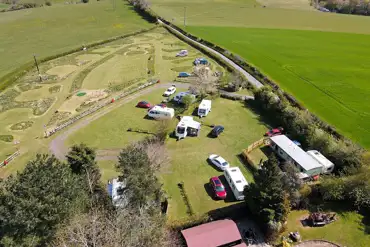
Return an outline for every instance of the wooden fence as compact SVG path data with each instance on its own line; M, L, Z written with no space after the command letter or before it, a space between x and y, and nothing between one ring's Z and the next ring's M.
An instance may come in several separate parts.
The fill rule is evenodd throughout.
M17 151L8 157L3 161L0 163L0 168L7 165L8 164L18 156L20 155L20 153L18 149Z
M248 154L252 151L257 148L259 148L263 146L269 145L270 141L269 138L261 138L260 140L256 141L248 146L246 149L242 150L242 155L250 166L255 169L258 169L259 167L258 165L254 164L254 163Z

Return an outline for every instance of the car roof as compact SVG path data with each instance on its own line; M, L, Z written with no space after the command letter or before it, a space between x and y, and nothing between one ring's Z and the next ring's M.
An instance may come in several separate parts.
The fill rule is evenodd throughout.
M222 184L219 178L220 177L214 176L216 177L212 177L211 180L216 183L216 181L218 181Z
M226 161L224 158L218 155L218 156L214 158L217 160L222 161Z
M148 101L141 101L138 103L148 103Z
M177 88L173 86L172 86L167 89L168 90L172 90Z

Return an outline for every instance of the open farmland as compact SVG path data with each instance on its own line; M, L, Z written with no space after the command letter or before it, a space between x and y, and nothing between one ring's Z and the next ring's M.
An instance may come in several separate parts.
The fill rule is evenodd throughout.
M115 10L110 1L91 1L87 4L56 4L52 6L0 13L0 31L1 35L0 44L0 55L2 59L0 65L0 78L26 63L32 63L34 54L41 58L62 53L87 44L117 36L123 35L153 26L140 17L123 1L117 1Z
M305 31L262 29L207 27L188 27L189 31L205 39L218 44L243 57L249 62L257 67L295 97L314 113L327 122L334 126L342 133L366 147L370 147L370 132L369 128L370 116L370 90L369 78L370 74L370 51L366 48L370 42L370 35L319 32L315 31ZM226 35L220 36L220 31ZM234 37L231 41L228 37Z

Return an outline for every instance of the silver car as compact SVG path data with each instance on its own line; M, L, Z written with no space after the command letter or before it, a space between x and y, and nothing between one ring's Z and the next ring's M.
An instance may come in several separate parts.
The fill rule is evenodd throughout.
M230 167L230 165L225 159L220 156L215 154L211 154L209 157L209 161L221 170L225 170L225 169Z

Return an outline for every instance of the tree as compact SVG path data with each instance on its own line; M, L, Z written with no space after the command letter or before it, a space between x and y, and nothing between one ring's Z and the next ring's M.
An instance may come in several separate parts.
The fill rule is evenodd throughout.
M261 169L259 169L255 177L255 183L252 183L250 186L246 187L244 192L245 194L246 202L251 211L260 218L263 223L266 224L271 221L279 222L283 221L286 217L288 212L286 210L284 206L285 199L285 193L283 189L282 174L278 166L278 162L275 156L271 155L267 161L263 165Z
M282 165L282 168L283 172L282 179L283 187L291 204L292 208L296 208L299 206L301 198L300 190L302 186L302 181L299 177L298 174L298 170L292 163L288 162L287 162Z
M187 109L188 109L193 102L193 97L190 95L186 95L182 97L182 102L184 105L186 110Z
M0 200L0 232L1 244L5 246L36 246L41 245L51 239L59 223L68 218L72 209L83 207L87 197L77 176L71 173L70 169L59 161L54 156L42 155L37 155L35 160L29 161L23 171L14 176L11 176L1 183Z

